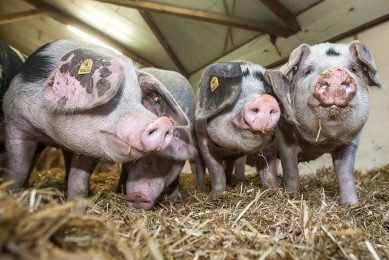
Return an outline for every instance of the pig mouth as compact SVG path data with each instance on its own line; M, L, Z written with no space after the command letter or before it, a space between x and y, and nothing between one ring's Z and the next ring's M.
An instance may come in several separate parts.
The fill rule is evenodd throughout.
M100 130L100 133L104 135L110 144L111 143L114 147L116 152L122 157L138 158L142 157L145 153L142 151L132 146L122 139L117 135L108 131L102 130Z
M350 115L352 110L351 106L340 107L335 105L331 105L333 106L326 106L328 107L320 106L316 107L316 113L318 118L324 121L343 121L347 120Z

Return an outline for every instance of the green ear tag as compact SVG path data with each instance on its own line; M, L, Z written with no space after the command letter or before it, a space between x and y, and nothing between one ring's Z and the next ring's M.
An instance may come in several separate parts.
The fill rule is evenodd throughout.
M213 77L210 84L211 91L214 92L219 86L218 78L217 77Z

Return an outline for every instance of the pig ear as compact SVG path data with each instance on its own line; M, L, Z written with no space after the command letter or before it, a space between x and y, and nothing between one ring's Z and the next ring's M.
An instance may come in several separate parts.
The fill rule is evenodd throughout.
M293 77L293 73L296 71L299 66L300 62L302 62L310 53L310 46L307 44L301 44L300 46L293 50L289 57L288 61L285 65L284 64L280 70L289 78L289 80Z
M274 70L266 70L264 74L264 77L267 83L271 86L276 97L281 104L285 118L289 121L295 124L298 124L297 120L296 120L294 111L293 110L289 94L289 86L288 79L282 72Z
M366 45L365 45L359 41L355 40L350 43L350 48L349 46L351 53L352 53L357 56L358 59L366 66L370 80L369 85L374 85L381 88L383 85L380 79L378 74L376 65L372 54Z
M102 54L89 49L75 49L66 54L60 59L59 63L46 82L42 91L44 97L55 110L65 112L80 111L87 110L108 102L117 92L120 87L123 77L123 64L121 60L112 56Z
M217 63L210 65L204 73L200 81L197 105L195 114L197 119L203 119L211 117L232 104L236 101L241 91L242 72L241 67L239 62L231 62L227 63Z
M150 74L146 72L142 71L137 71L138 81L142 91L142 104L149 110L158 116L166 116L170 118L174 123L174 125L184 126L189 125L189 120L186 115L168 90L157 78Z

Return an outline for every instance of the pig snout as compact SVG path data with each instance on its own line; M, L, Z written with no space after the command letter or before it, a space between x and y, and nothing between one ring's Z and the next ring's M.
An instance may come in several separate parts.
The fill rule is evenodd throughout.
M141 208L147 210L151 208L154 204L154 201L152 200L142 193L138 192L132 192L134 193L130 193L127 195L126 202L127 206L131 207L132 208Z
M350 102L356 94L356 86L354 81L349 74L345 71L341 69L337 68L333 68L321 73L317 82L313 94L315 98L319 103L320 106L328 107L334 105L340 107L346 107Z
M244 110L244 119L245 123L249 126L251 131L259 131L265 133L271 130L275 127L279 120L280 116L280 108L276 100L272 96L268 95L263 95L253 101L247 105Z
M173 127L172 123L170 119L164 116L159 118L147 126L143 132L141 136L141 140L144 147L146 151L150 151L159 150L166 148L170 143L172 139L173 135Z

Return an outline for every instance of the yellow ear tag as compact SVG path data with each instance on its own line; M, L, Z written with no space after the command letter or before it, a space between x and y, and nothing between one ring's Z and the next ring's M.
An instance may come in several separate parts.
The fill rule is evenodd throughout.
M217 77L213 77L210 84L211 91L214 92L219 86L218 78Z
M83 61L80 66L78 73L80 75L85 74L89 74L91 72L93 64L93 60L89 59L87 59Z

